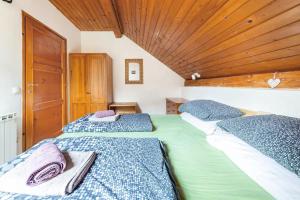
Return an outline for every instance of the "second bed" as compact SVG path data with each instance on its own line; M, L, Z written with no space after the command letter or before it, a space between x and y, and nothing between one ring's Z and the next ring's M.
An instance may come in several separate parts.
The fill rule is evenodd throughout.
M119 132L103 133L89 132L65 133L59 138L80 137L88 136L95 137L118 137L141 138L154 137L159 139L165 144L167 153L171 166L171 170L174 174L177 188L182 198L194 200L200 199L245 200L249 199L262 200L275 199L237 167L224 153L214 148L207 143L205 134L201 131L190 124L184 121L177 115L156 115L151 117L154 128L154 132Z

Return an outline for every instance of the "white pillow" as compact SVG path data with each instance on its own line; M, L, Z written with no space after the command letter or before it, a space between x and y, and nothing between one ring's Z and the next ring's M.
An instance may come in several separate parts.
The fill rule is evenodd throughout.
M207 142L214 147L224 152L239 168L251 178L259 185L272 195L275 199L282 200L296 200L300 199L300 178L295 174L282 166L274 160L266 156L242 140L232 134L217 128L214 135L207 137Z
M181 114L181 118L185 121L191 124L202 131L207 135L213 135L217 127L216 123L220 121L204 121L188 113L185 112Z

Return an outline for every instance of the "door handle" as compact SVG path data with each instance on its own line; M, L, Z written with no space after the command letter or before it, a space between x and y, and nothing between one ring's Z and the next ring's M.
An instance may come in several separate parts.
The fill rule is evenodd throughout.
M33 89L31 88L35 87L38 87L39 85L40 84L28 83L27 85L28 89L27 87L28 94L32 94L33 93Z

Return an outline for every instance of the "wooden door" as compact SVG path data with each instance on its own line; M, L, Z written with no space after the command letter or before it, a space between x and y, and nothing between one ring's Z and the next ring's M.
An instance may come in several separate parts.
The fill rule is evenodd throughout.
M71 121L73 121L79 118L88 113L90 113L90 93L89 68L86 67L86 56L83 54L72 54L71 56L70 54L71 82Z
M66 78L65 74L66 62L66 40L39 22L28 15L23 15L25 35L24 47L25 71L25 80L24 84L25 88L25 145L26 149L44 139L58 136L61 132L62 128L66 122L66 94Z

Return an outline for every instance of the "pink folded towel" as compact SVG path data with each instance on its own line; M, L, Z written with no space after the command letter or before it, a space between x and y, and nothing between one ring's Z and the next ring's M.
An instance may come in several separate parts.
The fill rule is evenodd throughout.
M112 116L116 115L114 114L116 113L112 110L106 110L104 111L99 111L94 114L95 117L98 118L102 118Z
M64 170L66 166L66 161L64 156L55 144L51 143L46 143L33 152L31 156L26 160L25 159L27 169L26 170L29 174L29 176L26 182L27 185L32 186L38 185L47 181L55 177L64 171Z

